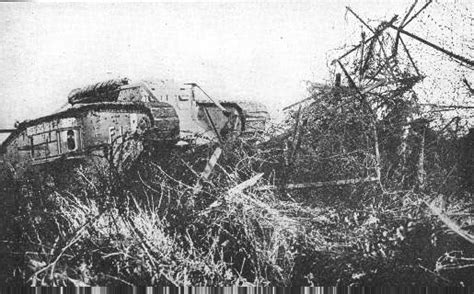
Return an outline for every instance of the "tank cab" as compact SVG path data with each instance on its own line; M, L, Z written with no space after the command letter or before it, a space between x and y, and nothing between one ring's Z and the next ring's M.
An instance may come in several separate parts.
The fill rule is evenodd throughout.
M252 135L265 129L266 123L269 119L269 115L265 106L257 102L245 101L221 101L213 98L209 95L196 83L178 83L172 80L147 80L142 83L151 93L155 100L168 103L174 107L178 115L180 122L180 136L182 140L193 140L198 144L202 143L204 144L210 141L223 141L231 135Z
M146 80L138 84L144 89L142 94L145 100L154 101L170 104L174 109L179 117L180 131L180 139L184 141L193 141L199 144L204 144L217 139L216 133L218 127L213 128L211 123L215 123L215 119L205 117L203 107L198 103L196 89L196 84L192 83L178 83L172 80ZM150 93L146 97L146 92ZM134 87L133 84L129 86Z

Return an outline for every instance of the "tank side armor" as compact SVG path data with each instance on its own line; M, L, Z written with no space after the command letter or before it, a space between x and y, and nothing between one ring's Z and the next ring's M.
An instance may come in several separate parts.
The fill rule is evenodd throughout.
M153 118L153 126L152 131L147 133L146 139L158 142L164 142L168 143L177 142L179 134L179 119L173 106L168 103L156 100L146 84L140 83L131 83L129 79L122 79L111 80L87 86L83 88L72 90L68 97L68 101L73 105L80 103L86 104L107 103L121 104L126 103L140 105L149 110ZM145 128L147 123L142 120L140 127Z

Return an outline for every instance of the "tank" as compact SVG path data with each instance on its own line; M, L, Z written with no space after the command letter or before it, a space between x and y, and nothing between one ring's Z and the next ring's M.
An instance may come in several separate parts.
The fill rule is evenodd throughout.
M244 101L217 100L212 98L195 83L180 83L170 80L151 79L134 82L124 79L119 82L109 81L74 90L69 94L69 102L72 106L77 103L96 103L100 101L135 102L140 102L150 107L153 113L158 112L160 108L153 108L153 103L165 103L171 105L176 112L179 119L179 135L180 141L185 142L193 141L198 144L205 144L211 141L224 141L231 136L251 136L263 131L269 119L268 111L264 105L256 102Z
M157 148L186 144L207 144L211 142L223 142L232 136L252 136L263 131L270 117L265 106L256 102L218 101L213 99L195 83L177 83L171 80L146 80L134 82L128 79L115 79L72 90L68 96L68 106L59 112L33 120L24 121L16 126L1 146L1 164L16 175L21 175L25 169L58 161L87 160L93 155L105 158L119 157L121 162L133 160L143 150L143 146L153 146Z
M3 169L7 169L16 177L21 176L27 168L53 163L60 160L81 161L92 159L113 160L117 163L120 156L120 166L136 158L143 149L142 143L151 141L160 144L175 144L178 140L179 131L177 115L172 107L163 103L155 103L155 107L160 108L161 117L156 116L157 111L152 112L150 108L143 104L135 103L124 103L103 102L87 104L77 104L66 110L51 115L20 123L15 131L11 133L2 145L2 161Z

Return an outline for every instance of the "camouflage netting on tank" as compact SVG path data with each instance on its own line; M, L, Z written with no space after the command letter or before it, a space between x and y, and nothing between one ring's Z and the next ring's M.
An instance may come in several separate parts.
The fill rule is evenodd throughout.
M74 104L80 103L101 102L105 102L116 101L118 97L120 91L120 87L124 86L129 84L129 79L125 78L121 79L115 79L91 85L85 87L72 90L68 96L69 103Z

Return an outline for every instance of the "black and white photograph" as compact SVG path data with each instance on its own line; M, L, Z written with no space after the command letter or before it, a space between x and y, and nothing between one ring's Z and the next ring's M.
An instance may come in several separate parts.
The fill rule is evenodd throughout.
M470 0L391 0L245 1L127 2L100 1L96 2L0 2L0 293L16 293L5 289L28 288L39 294L45 286L63 294L63 287L99 294L106 293L103 287L123 287L134 293L199 294L219 287L223 293L350 293L352 288L365 287L426 289L433 286L474 294L474 5Z

